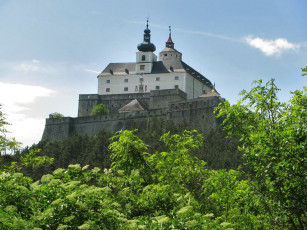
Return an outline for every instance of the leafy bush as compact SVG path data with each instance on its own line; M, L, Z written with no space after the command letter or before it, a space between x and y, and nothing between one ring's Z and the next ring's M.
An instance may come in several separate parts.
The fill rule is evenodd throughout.
M92 109L91 114L91 116L102 115L110 114L109 113L109 109L106 109L108 108L104 105L106 104L101 103L97 105Z
M269 226L271 218L264 218L268 215L258 195L252 191L253 185L250 180L244 180L238 171L213 171L205 168L205 162L191 156L192 152L201 146L202 136L195 131L186 131L182 135L166 133L160 138L170 150L151 154L146 153L147 145L132 132L127 130L119 132L112 138L113 142L110 147L113 163L110 169L102 169L86 165L82 167L78 164L70 165L66 168L59 168L49 174L45 174L36 182L20 173L16 167L12 170L0 169L0 229L136 229L166 229L171 228L186 229L255 229ZM28 160L23 158L24 165L36 165L45 158L36 159L33 153L28 155Z
M53 116L51 117L54 118L59 118L64 117L64 115L60 113L56 112L53 113L49 115Z

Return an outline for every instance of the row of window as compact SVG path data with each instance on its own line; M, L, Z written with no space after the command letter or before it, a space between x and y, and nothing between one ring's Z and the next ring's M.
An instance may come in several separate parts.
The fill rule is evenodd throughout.
M144 85L138 85L140 86L135 86L135 90L136 92L141 91L145 91L143 90L147 91L147 85L143 86ZM155 86L155 88L156 90L160 90L160 86ZM124 91L128 92L126 91L128 91L128 87L124 87ZM110 92L110 88L106 88L106 92ZM180 87L177 85L175 85L174 88L177 89Z
M174 79L175 80L179 80L179 76L175 76ZM144 81L144 78L139 78L139 81L142 82ZM160 77L156 77L156 81L160 81ZM108 79L107 78L106 83L110 83L110 79ZM124 82L128 82L129 79L124 79Z

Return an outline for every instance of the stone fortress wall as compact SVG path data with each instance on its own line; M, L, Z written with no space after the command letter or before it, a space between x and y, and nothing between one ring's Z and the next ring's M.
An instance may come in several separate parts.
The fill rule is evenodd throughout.
M47 119L42 139L52 140L62 140L68 137L73 133L77 133L83 135L93 136L103 129L113 133L122 129L130 129L131 125L136 123L139 128L145 129L149 128L153 118L161 118L165 120L172 120L176 123L187 122L192 128L200 130L208 130L216 127L218 122L213 113L214 107L224 100L218 96L199 97L198 99L187 100L184 92L179 89L170 89L168 90L155 90L148 93L140 93L109 95L99 95L95 94L81 95L79 97L78 117L74 118L70 117L54 118L51 117ZM135 99L137 99L148 108L146 110L120 113L117 111L122 107ZM90 116L91 108L100 103L104 103L110 111L110 115Z

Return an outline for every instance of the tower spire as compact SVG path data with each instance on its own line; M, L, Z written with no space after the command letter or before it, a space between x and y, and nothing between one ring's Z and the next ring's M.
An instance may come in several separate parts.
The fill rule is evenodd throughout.
M150 32L151 32L149 28L148 29L149 24L148 26L148 21L149 21L147 17L147 21L146 28L144 31L144 36L143 43L139 44L137 48L138 48L139 51L148 52L153 52L157 49L156 48L150 41L150 36L151 38Z
M167 48L171 48L174 49L174 44L171 37L171 26L169 26L169 37L167 43L166 41L166 46Z

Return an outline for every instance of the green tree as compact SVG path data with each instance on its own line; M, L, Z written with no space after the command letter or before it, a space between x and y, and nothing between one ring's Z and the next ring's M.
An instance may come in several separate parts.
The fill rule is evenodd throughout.
M60 113L56 112L53 113L49 115L52 115L53 118L59 118L64 117L64 115Z
M230 105L227 101L218 107L218 117L224 117L223 124L229 135L235 135L241 138L242 144L238 147L243 153L243 158L252 168L256 173L256 177L265 196L268 196L273 202L273 209L279 211L277 221L281 224L291 224L294 229L304 229L306 226L306 219L305 212L307 202L306 171L307 166L306 161L307 127L307 87L302 91L297 90L292 93L294 97L287 103L282 103L278 101L277 96L278 89L272 79L263 86L261 80L255 82L256 86L248 92L244 90L241 92L242 98L234 105Z
M93 116L100 115L104 115L109 114L109 111L105 105L106 104L101 103L97 105L96 105L91 112L92 117Z
M302 73L303 71L302 76L306 76L307 74L307 66L304 68L302 68Z
M16 138L8 138L7 135L9 133L5 126L9 125L9 124L6 120L4 115L2 111L2 106L0 103L0 156L3 155L4 155L8 152L7 151L11 152L15 152L19 147L19 143L14 139Z

